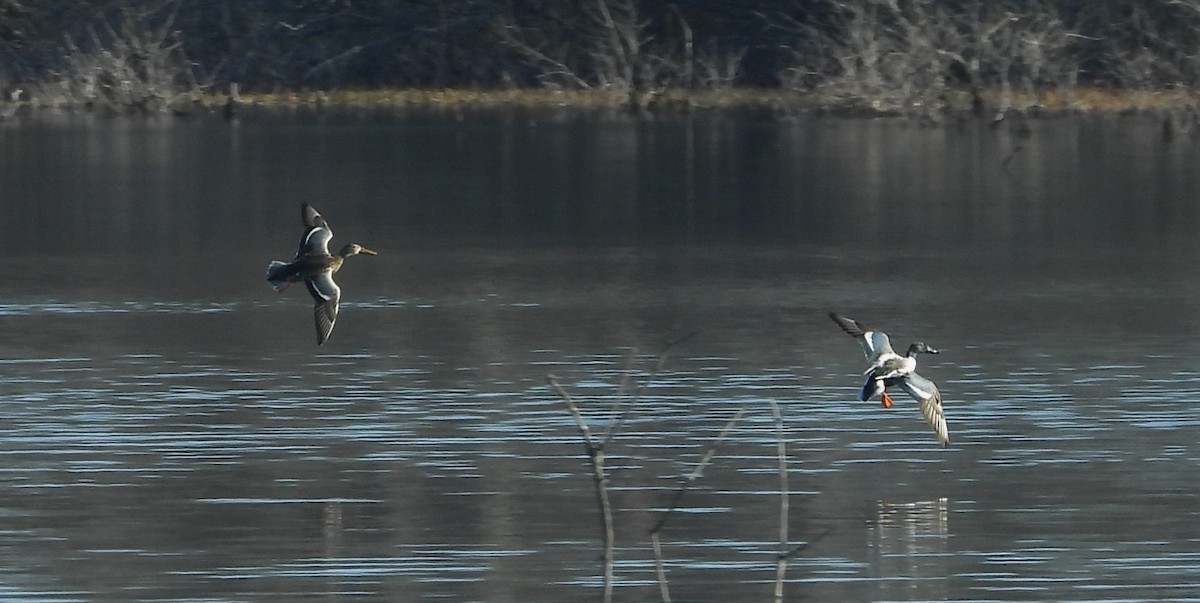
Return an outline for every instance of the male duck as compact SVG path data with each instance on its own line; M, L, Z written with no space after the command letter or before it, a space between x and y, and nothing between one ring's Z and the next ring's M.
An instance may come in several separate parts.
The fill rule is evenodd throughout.
M303 222L306 228L295 257L291 262L271 261L268 267L267 278L276 291L282 292L295 283L303 281L315 301L314 311L318 344L323 344L331 334L338 313L340 298L340 289L333 279L333 274L340 269L345 259L355 254L377 255L376 253L357 244L348 244L336 255L330 255L327 245L333 236L332 230L320 214L306 202L301 209Z
M923 352L934 354L939 352L922 342L912 343L903 357L894 351L886 334L880 331L867 330L854 320L831 312L828 316L847 333L859 340L870 365L864 373L866 377L858 399L865 401L879 395L885 408L891 408L893 401L885 389L890 386L899 386L917 401L924 417L935 431L942 447L949 446L949 437L940 393L934 383L916 373L916 355Z

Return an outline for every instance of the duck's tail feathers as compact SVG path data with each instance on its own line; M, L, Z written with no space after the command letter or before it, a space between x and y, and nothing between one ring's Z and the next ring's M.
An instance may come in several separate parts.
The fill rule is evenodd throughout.
M883 380L875 378L873 375L868 375L865 380L859 395L860 401L866 401L882 394L885 390L885 385Z
M289 282L286 275L283 270L288 264L280 261L271 261L268 266L267 273L267 279L276 291L280 291L288 286Z

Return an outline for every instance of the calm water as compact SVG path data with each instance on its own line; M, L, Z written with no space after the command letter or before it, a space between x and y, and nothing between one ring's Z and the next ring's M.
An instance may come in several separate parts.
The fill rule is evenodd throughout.
M779 474L770 398L783 407L789 468L791 546L804 546L787 569L787 599L811 601L1200 601L1200 276L1200 142L1163 141L1155 124L1131 119L1037 121L1027 133L967 124L934 130L900 122L705 115L660 119L509 112L476 115L248 116L239 121L57 117L0 123L0 194L7 257L0 292L0 599L7 601L599 601L599 539L594 496L576 427L545 379L557 374L597 431L604 430L628 367L643 381L665 342L690 332L645 391L608 451L617 526L617 600L657 599L648 529L731 415L748 409L663 534L672 597L691 601L769 601L778 539ZM903 344L920 337L944 352L922 358L922 372L942 387L954 445L942 450L907 397L890 410L854 400L863 364L857 346L824 316L831 309L888 330ZM333 338L318 349L306 292L274 293L263 279L267 260L288 259L296 247L299 201L314 202L336 230L335 244L360 242L381 255L351 259L338 277L345 300Z

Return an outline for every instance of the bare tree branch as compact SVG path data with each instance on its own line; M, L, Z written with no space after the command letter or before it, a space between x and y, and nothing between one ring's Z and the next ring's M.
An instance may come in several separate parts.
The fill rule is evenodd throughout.
M781 412L777 402L772 397L769 401L772 414L775 421L777 442L777 452L780 480L779 540L780 552L777 556L774 598L775 603L782 603L788 556L784 553L788 548L789 507L788 467L785 430Z
M594 444L589 427L572 398L559 383L556 377L548 374L547 381L558 394L573 418L580 433L591 470L594 489L600 514L601 528L603 539L602 566L604 579L604 603L610 603L612 598L614 575L614 546L615 536L611 503L609 499L605 466L605 456L602 448Z

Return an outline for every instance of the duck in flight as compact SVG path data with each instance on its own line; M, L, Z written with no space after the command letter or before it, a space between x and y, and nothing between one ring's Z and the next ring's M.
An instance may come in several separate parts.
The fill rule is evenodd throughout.
M915 372L917 354L922 353L938 354L937 350L921 342L912 343L904 355L897 354L890 345L889 337L883 332L866 329L854 320L832 312L828 316L848 334L859 340L869 364L865 373L865 380L858 398L865 401L879 395L885 408L891 408L894 402L887 392L888 387L897 386L904 390L918 402L920 409L926 420L934 430L942 447L949 446L949 437L942 405L942 397L934 383Z
M291 262L271 261L268 267L267 278L276 291L282 292L298 282L304 282L315 303L314 310L318 344L323 344L331 334L338 313L341 291L332 276L341 268L346 258L357 254L376 255L376 252L356 244L346 244L336 256L329 253L328 244L333 236L332 230L322 216L310 204L304 203L301 208L302 220L306 228L295 257Z

